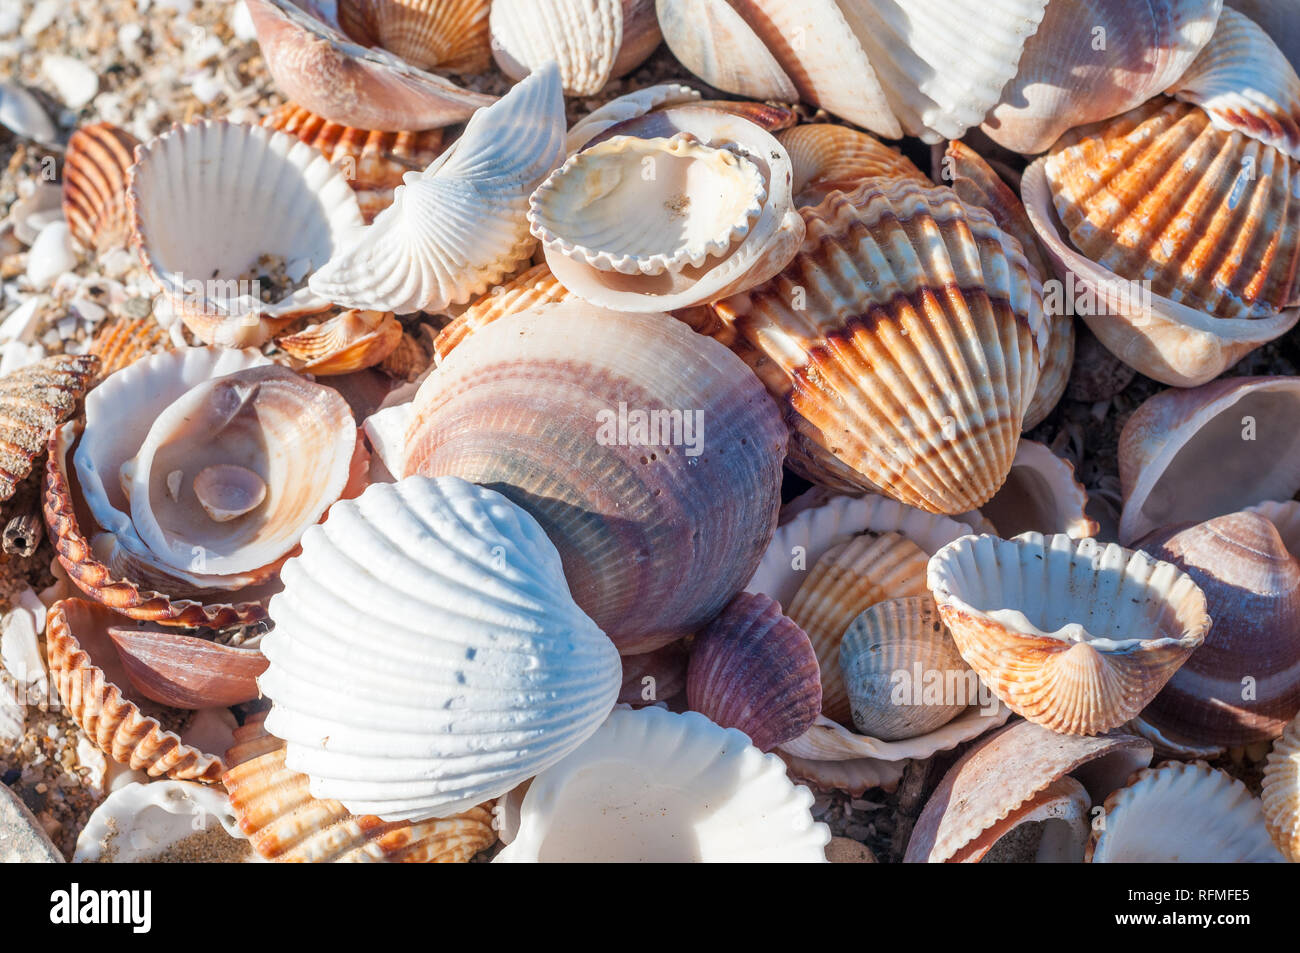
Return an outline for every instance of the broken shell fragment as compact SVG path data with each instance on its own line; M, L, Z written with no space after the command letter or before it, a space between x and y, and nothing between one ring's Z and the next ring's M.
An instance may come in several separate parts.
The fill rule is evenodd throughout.
M30 474L37 459L43 455L55 428L76 413L100 366L99 359L92 355L60 355L47 358L0 378L0 503L9 500Z
M348 310L294 334L277 338L276 344L302 365L299 370L319 377L353 373L382 363L398 345L403 333L402 326L391 313L372 311Z
M108 122L81 127L70 138L63 168L63 212L74 240L83 247L100 253L125 245L130 234L127 197L128 176L139 141L125 131Z
M227 707L258 698L256 678L265 670L267 663L259 650L253 647L234 647L206 638L181 634L169 629L160 630L120 625L108 627L107 633L116 648L131 684L144 698L172 708L191 709Z
M133 782L115 790L96 808L78 837L73 862L80 863L236 863L258 861L247 838L237 826L227 795L218 789L189 781L169 781Z

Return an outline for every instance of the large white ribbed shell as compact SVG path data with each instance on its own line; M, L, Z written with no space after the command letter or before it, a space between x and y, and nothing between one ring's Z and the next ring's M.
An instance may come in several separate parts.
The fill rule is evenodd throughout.
M467 301L513 271L531 255L535 244L525 218L530 194L565 157L565 115L558 70L552 63L530 76L494 105L474 114L460 139L423 172L409 172L395 192L394 202L309 280L312 291L342 306L403 314L422 310L437 311Z
M655 707L633 710L621 707L613 711L598 732L565 759L537 776L523 797L518 833L496 862L823 862L830 831L811 817L812 793L788 780L783 763L774 755L761 753L739 730L722 728L696 712L677 714Z
M373 484L358 499L335 504L326 520L304 535L301 555L286 562L281 574L285 589L268 606L276 627L261 643L270 666L258 683L275 704L265 724L270 733L287 741L287 767L308 775L313 796L338 799L354 814L408 821L455 814L503 793L567 755L597 729L617 700L622 670L616 648L570 598L557 551L533 518L499 494L454 478L411 477L394 484Z

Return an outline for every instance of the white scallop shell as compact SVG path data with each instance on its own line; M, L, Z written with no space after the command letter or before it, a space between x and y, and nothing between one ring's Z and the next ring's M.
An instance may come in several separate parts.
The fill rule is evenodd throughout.
M178 126L137 150L139 158L129 179L129 199L135 240L147 268L194 333L206 343L240 347L261 344L286 319L328 308L328 298L303 287L274 302L263 304L252 281L238 281L264 254L281 257L290 273L309 272L324 265L364 221L356 196L344 175L316 150L292 136L259 126L208 121Z
M564 158L565 114L558 69L552 63L517 85L498 102L474 114L461 137L423 172L407 172L390 206L310 278L311 291L341 306L399 313L442 310L452 304L466 302L514 270L531 255L535 245L525 217L529 195Z
M655 707L632 710L620 706L591 738L560 762L536 776L522 799L518 832L495 862L823 862L830 831L811 817L812 793L788 780L783 763L774 755L761 753L739 730L722 728L695 712L677 714Z
M282 567L283 592L272 598L268 611L276 626L260 645L271 665L258 682L275 703L265 727L288 743L286 765L309 776L313 796L340 800L354 815L374 814L386 820L414 820L454 814L499 795L564 757L600 727L621 687L621 665L615 647L570 598L557 550L531 516L495 492L452 478L411 477L394 484L372 484L359 498L334 504L326 520L304 534L301 553Z
M241 830L223 789L190 781L168 781L134 782L114 790L94 811L78 837L73 861L106 863L157 862L262 862Z

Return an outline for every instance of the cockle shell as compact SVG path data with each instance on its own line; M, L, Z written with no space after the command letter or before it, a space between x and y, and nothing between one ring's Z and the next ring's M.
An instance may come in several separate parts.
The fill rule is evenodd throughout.
M720 162L723 149L745 161L735 168L758 170L765 198L756 192L741 192L744 209L757 197L762 211L722 251L697 265L651 273L624 274L609 267L603 268L553 243L544 248L547 263L558 280L572 293L598 306L627 311L650 312L675 310L701 304L747 288L771 277L787 264L803 237L803 224L794 208L790 191L791 171L788 156L774 137L749 119L704 105L692 104L660 110L607 129L603 136L631 136L645 140L686 141L688 135ZM672 163L650 155L651 165L628 169L619 156L624 150L594 141L565 165L570 170L591 166L593 174L602 177L612 170L624 170L621 178L606 183L608 189L616 182L626 185L609 196L601 196L599 183L585 215L606 214L615 221L628 216L622 197L641 192L649 208L686 212L706 203L703 197L690 192L689 182L710 165ZM658 168L690 174L684 191L681 174L658 175ZM656 172L647 182L647 169ZM537 199L545 198L545 186ZM559 183L561 172L551 182ZM529 214L536 219L536 207Z
M975 697L975 693L953 692L946 703L943 696L929 702L922 691L935 673L945 693L950 686L969 684L965 674L970 671L940 617L937 607L928 594L880 601L863 612L846 628L837 661L848 694L854 726L863 734L889 741L910 738L931 732L961 714ZM912 677L915 671L914 690L897 701L900 679Z
M1193 105L1158 98L1116 119L1070 132L1024 173L1021 190L1029 217L1061 277L1088 306L1076 308L1106 347L1137 370L1166 384L1189 388L1209 381L1254 348L1292 328L1300 316L1296 266L1300 258L1300 163L1274 148L1242 134L1218 130L1205 112Z
M134 162L134 152L140 141L122 129L105 122L79 128L70 138L63 168L63 213L68 222L73 239L84 248L102 252L125 244L130 232L126 195L129 170Z
M156 715L166 711L136 693L108 633L108 628L121 622L123 618L105 607L76 598L55 603L48 613L46 637L50 673L67 711L98 748L120 763L155 777L216 782L225 768L218 755L208 754L183 742L180 735L164 728Z
M1094 540L1026 533L1010 541L987 535L966 537L944 547L929 562L928 585L963 657L997 696L1023 717L1061 733L1093 735L1122 725L1141 711L1206 637L1210 624L1205 595L1192 578L1172 565L1112 544L1103 546Z
M683 639L646 653L619 656L622 664L623 680L618 702L635 706L665 702L676 698L686 689L689 654Z
M593 140L621 124L644 116L658 109L701 100L700 93L687 85L669 83L645 87L623 95L609 101L575 122L569 130L566 139L566 154L571 155L583 148Z
M331 122L289 102L272 112L262 121L262 125L293 135L319 151L342 172L356 194L364 220L368 223L392 203L395 191L407 171L421 171L437 158L443 142L443 130L437 129L414 132L389 132L355 129Z
M762 752L770 750L801 735L813 725L822 707L817 659L807 635L784 614L778 604L766 596L741 593L693 640L687 676L687 705L723 727L741 730Z
M1103 806L1104 824L1094 826L1085 858L1091 863L1281 863L1285 861L1271 841L1260 804L1240 781L1199 761L1191 763L1170 762L1138 771L1125 786L1108 795Z
M497 489L537 518L559 550L575 600L626 654L648 651L698 630L716 616L751 576L776 522L785 433L773 405L747 368L724 348L662 314L622 314L567 300L501 319L478 330L457 347L422 386L416 398L406 446L406 474L452 475Z
M1300 6L1290 0L1228 0L1227 6L1246 15L1264 30L1282 50L1293 67L1300 71Z
M356 128L391 131L416 130L447 126L468 119L476 109L494 103L494 97L466 90L439 76L424 71L383 50L357 45L332 25L308 13L298 0L246 0L266 64L278 88L291 100L333 122Z
M491 812L483 805L450 817L416 822L385 822L376 817L352 815L338 800L316 799L309 793L309 777L286 767L285 743L264 730L265 713L258 713L235 732L235 743L225 756L230 766L222 779L239 826L260 855L271 861L319 863L326 862L465 862L494 843L497 837Z
M1266 763L1262 783L1261 801L1267 827L1274 843L1291 863L1300 862L1300 716L1289 724L1280 738L1275 741Z
M46 452L50 435L58 425L76 413L99 368L99 359L92 355L59 355L44 359L0 378L0 503L9 500L30 474L37 459Z
M238 863L258 860L248 840L239 829L226 794L218 789L189 781L173 780L130 783L110 793L91 815L78 837L73 862L83 863Z
M1225 378L1193 389L1171 389L1151 397L1127 420L1119 438L1118 463L1124 502L1119 528L1119 541L1128 545L1160 527L1207 520L1265 500L1286 500L1300 491L1300 436L1291 424L1300 412L1300 377ZM1214 479L1207 479L1207 467L1213 467Z
M921 812L907 846L904 863L943 863L976 861L1019 822L1022 811L1036 800L1040 806L1052 785L1069 775L1082 783L1093 803L1100 802L1134 772L1150 763L1152 747L1140 738L1118 733L1093 737L1059 734L1031 722L1019 720L973 745L947 772ZM1081 838L1074 845L1073 856L1059 856L1055 859L1081 860L1084 845ZM1059 818L1076 827L1067 815ZM1053 801L1064 792L1048 794Z
M642 63L657 47L661 38L652 0L494 0L490 19L493 56L502 71L516 81L549 61L558 62L566 96L593 96L601 91L609 80L626 75Z
M1243 511L1188 527L1171 527L1144 538L1139 544L1156 558L1167 560L1186 572L1203 590L1214 624L1205 641L1142 713L1142 719L1159 731L1199 744L1242 745L1276 738L1300 709L1300 558L1288 548L1277 527L1261 512Z
M982 130L1001 146L1029 155L1046 151L1068 129L1119 115L1164 91L1188 70L1199 51L1211 40L1224 0L1153 0L1137 5L1128 0L1051 0L1037 29L1025 44L1014 79L1003 88L1000 100L984 120Z
M327 309L330 300L305 288L282 292L280 299L264 303L255 269L263 255L279 256L290 275L322 267L362 219L357 200L342 173L316 150L286 134L256 126L206 121L174 128L138 151L138 160L132 170L128 194L134 241L148 270L192 332L206 343L240 347L260 344L290 318Z
M873 137L847 126L811 122L777 134L777 139L788 152L793 167L793 188L796 204L802 207L817 205L833 190L850 191L863 179L878 176L912 178L929 186L929 181L911 161L896 150L885 145Z
M1055 454L1045 445L1021 438L1011 470L998 493L980 509L980 514L992 523L998 535L1008 538L1030 531L1050 535L1061 533L1076 539L1098 535L1099 524L1087 515L1088 497L1082 485L1078 482L1073 465Z
M719 727L698 713L674 714L652 706L638 710L615 709L600 729L571 754L536 777L522 800L518 833L495 862L823 862L829 829L811 819L812 793L789 782L780 759L757 750L741 732Z
M380 47L419 69L436 69L471 74L485 72L490 66L490 42L488 22L490 0L339 0L337 7L339 23L344 33L364 47Z
M260 644L271 665L258 683L274 703L265 728L287 742L286 767L309 775L312 796L341 801L353 814L374 814L385 820L419 820L459 813L501 794L560 759L598 728L620 692L621 674L616 648L570 598L558 554L535 520L498 493L454 478L411 477L394 484L372 484L358 498L334 504L326 520L303 535L301 554L286 562L281 572L285 590L271 599L268 612L276 627Z
M276 344L298 362L301 371L318 376L347 374L379 364L396 348L402 336L402 326L391 313L368 311L349 310L293 334L278 338Z
M785 271L771 281L713 305L725 325L717 335L748 362L781 405L792 434L789 465L811 480L841 490L883 492L908 504L940 513L965 513L990 499L1009 471L1025 413L1035 390L1048 331L1037 279L1016 242L984 210L968 206L947 188L927 188L912 180L869 179L851 193L832 192L817 208L799 210L808 224L804 246Z
M501 101L473 116L461 137L423 172L407 174L390 207L352 237L309 282L312 291L342 306L405 314L422 310L437 311L472 298L529 259L535 245L524 217L529 195L563 159L564 109L557 68L550 64L517 85Z
M172 708L193 709L231 706L258 698L256 679L265 669L266 661L256 646L234 646L168 629L150 629L124 625L109 626L108 635L116 649L132 686L147 699Z
M434 349L438 362L443 361L458 344L475 331L503 317L529 310L539 305L567 300L573 297L553 275L546 264L542 263L528 269L501 285L497 286L469 307L441 330L434 341Z
M98 356L100 360L98 379L103 379L140 359L158 351L168 349L172 346L167 330L162 327L153 316L141 318L121 318L105 322L100 326L87 352Z

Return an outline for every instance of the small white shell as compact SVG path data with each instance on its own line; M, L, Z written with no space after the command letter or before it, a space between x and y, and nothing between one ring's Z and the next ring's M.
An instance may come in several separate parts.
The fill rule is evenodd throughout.
M77 840L73 862L127 863L134 862L262 862L240 829L224 790L190 781L169 780L127 784L114 791L96 808Z
M409 172L395 192L393 204L362 229L308 282L312 292L343 306L399 314L437 310L468 301L514 270L531 255L535 245L525 217L529 195L564 158L565 116L558 69L553 63L528 77L494 105L475 113L459 140L421 173Z
M638 710L616 708L595 735L561 761L535 777L522 800L518 833L495 860L501 862L825 862L824 850L830 835L825 825L812 821L812 792L791 783L779 758L756 749L742 732L719 727L697 712L675 714L653 706Z

